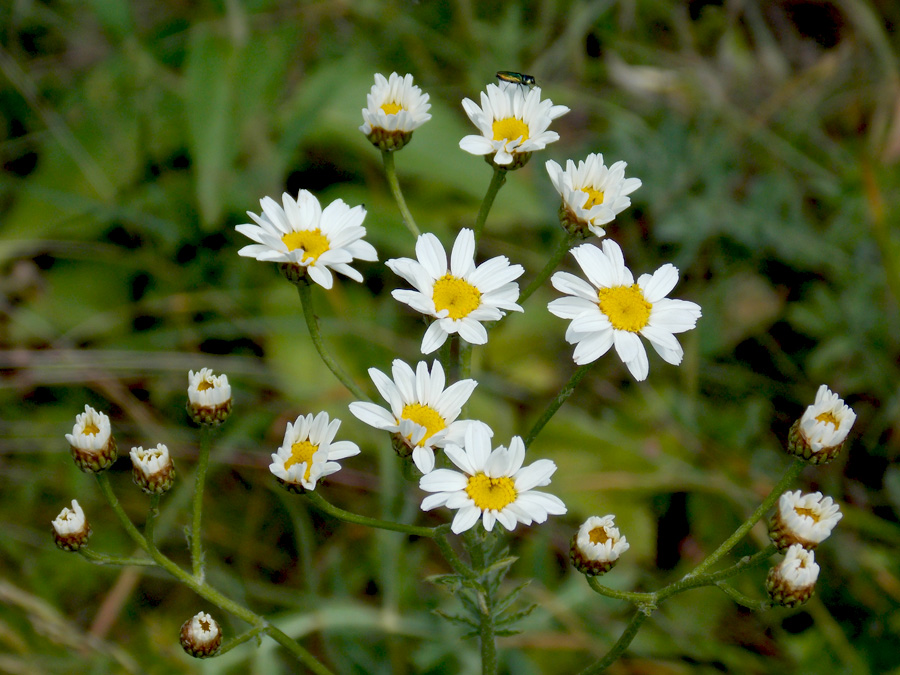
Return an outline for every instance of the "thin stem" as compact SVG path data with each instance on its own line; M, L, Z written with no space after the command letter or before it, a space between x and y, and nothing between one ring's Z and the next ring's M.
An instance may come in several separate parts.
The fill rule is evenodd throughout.
M625 651L633 640L642 625L649 617L653 610L647 608L639 607L635 612L625 630L617 641L604 657L603 657L596 663L582 671L579 675L589 675L602 672L619 658Z
M332 672L321 663L309 652L298 643L282 631L272 624L267 624L265 630L268 635L291 653L312 672L318 675L333 675Z
M266 631L267 625L264 623L258 625L243 633L223 642L215 656L220 656L223 654Z
M305 281L297 284L299 294L305 320L313 343L322 360L340 382L359 399L369 400L369 398L326 350L321 335L317 319L314 313L311 292L311 285Z
M155 545L154 542L155 526L160 512L159 505L161 494L153 494L150 499L150 503L147 518L144 527L144 536L150 545Z
M210 425L202 425L200 431L200 446L197 466L195 473L194 491L192 501L191 550L192 571L194 576L201 583L204 579L203 556L201 541L202 506L206 475L208 469L212 432Z
M754 611L764 611L773 605L770 601L754 599L749 597L723 582L715 582L716 586L732 599L736 603L744 607Z
M441 528L437 528L434 538L435 542L446 560L454 571L461 576L469 579L473 579L477 578L477 574L467 565L462 560L456 553L448 541L446 534L446 530L441 530Z
M620 591L605 586L601 584L597 576L587 576L586 579L591 588L596 592L607 597L628 601L634 604L655 604L657 599L656 593L644 593Z
M801 460L797 460L788 469L766 498L748 519L723 543L708 557L697 566L686 578L700 575L716 563L734 547L770 509L784 491L800 474L807 464Z
M507 170L495 167L491 182L485 195L474 225L474 236L477 245L483 231L487 217L491 209L496 196L506 180Z
M156 562L149 558L139 558L115 556L97 552L87 548L83 548L78 551L85 559L94 564L101 565L132 566L156 566Z
M570 379L548 406L540 418L536 421L525 440L525 447L529 446L547 423L563 404L572 394L579 383L587 374L596 362L592 362L583 365L576 369Z
M578 236L565 233L556 249L539 274L526 288L520 295L518 300L519 304L524 303L550 276L559 265L565 255L570 251L572 246L579 238Z
M496 641L493 622L493 600L489 591L485 588L485 601L487 606L482 611L480 633L482 668L482 675L494 675L497 671L497 656Z
M407 229L416 237L420 236L420 232L407 206L400 187L396 172L394 157L394 152L382 150L382 156L385 172L391 191L400 211Z
M150 549L146 540L142 534L138 530L124 511L113 491L106 472L95 473L95 475L98 485L103 495L127 532L138 546L149 553Z
M436 528L417 526L378 519L360 515L336 507L326 500L318 493L314 491L306 491L306 496L317 508L343 521L380 529L394 531L422 537L432 538L436 536Z

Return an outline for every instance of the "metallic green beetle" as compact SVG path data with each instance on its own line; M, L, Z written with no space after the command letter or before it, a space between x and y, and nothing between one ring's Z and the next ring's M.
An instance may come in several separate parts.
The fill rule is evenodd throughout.
M525 86L532 88L536 86L536 81L534 76L510 71L497 71L496 76L499 80Z

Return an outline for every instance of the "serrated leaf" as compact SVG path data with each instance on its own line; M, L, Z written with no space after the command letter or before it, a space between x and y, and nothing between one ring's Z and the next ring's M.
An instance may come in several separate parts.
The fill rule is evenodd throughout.
M507 611L518 597L522 590L530 584L532 580L528 579L511 590L506 596L499 600L495 606L494 613L495 616L500 616L503 612Z
M449 621L454 624L463 626L467 628L478 629L480 624L466 617L458 615L446 613L441 610L435 609L434 613Z
M509 556L496 561L490 565L478 571L479 575L482 576L494 574L501 572L505 572L512 564L518 560L518 556Z
M536 604L532 604L524 609L499 619L495 616L495 627L506 627L511 626L531 614L537 606Z

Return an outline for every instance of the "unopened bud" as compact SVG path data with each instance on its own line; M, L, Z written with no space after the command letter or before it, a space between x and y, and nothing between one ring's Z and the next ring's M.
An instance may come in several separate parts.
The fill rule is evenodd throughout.
M614 566L618 559L630 546L625 537L620 535L619 530L614 525L614 515L609 515L602 517L593 516L587 519L582 525L573 539L570 548L570 558L573 565L579 572L588 576L598 576L606 573Z
M130 455L133 465L132 475L135 484L148 494L162 494L169 490L174 483L175 471L167 446L163 444L159 444L154 448L145 449L141 446L132 448Z
M805 603L813 594L820 569L815 562L814 553L805 549L799 544L794 544L788 548L785 558L776 566L770 569L766 581L766 588L769 596L773 603L792 608Z
M207 658L215 655L221 646L222 638L222 632L217 622L208 614L204 612L200 612L182 625L180 633L180 642L187 653L197 658Z
M214 375L210 369L204 368L197 372L189 371L188 403L187 410L192 420L198 425L217 425L225 421L231 412L232 406L231 388L226 375Z
M833 460L840 452L846 438L856 419L855 413L834 393L823 383L818 390L814 404L808 407L800 419L793 424L789 432L787 448L788 452L813 464L827 463Z
M91 529L82 509L76 500L72 500L72 508L65 507L52 522L53 531L55 543L60 549L68 551L76 551L86 546L91 534Z
M117 458L117 451L115 441L112 436L109 418L104 413L96 411L86 404L85 412L78 415L72 433L65 436L70 446L73 458L77 466L84 472L98 473L109 468Z

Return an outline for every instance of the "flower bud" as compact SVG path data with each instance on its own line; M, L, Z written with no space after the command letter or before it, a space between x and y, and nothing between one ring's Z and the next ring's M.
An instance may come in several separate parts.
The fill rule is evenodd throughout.
M192 420L198 425L217 425L225 421L231 412L232 406L231 389L226 374L215 376L210 369L204 368L197 372L189 371L188 403L187 410Z
M208 613L200 612L182 625L180 633L180 642L187 653L197 658L205 658L213 656L218 652L222 641L222 632L217 622Z
M155 448L144 450L142 446L131 448L130 455L133 466L132 472L134 483L140 487L143 491L149 494L163 494L171 488L174 482L175 470L167 446L159 443Z
M830 462L839 454L845 439L856 419L855 413L834 393L823 383L818 390L814 404L808 407L800 419L795 422L789 432L787 452L814 464Z
M72 500L72 508L65 507L52 522L53 531L55 543L60 549L68 551L76 551L86 546L92 531L83 511L76 500Z
M117 451L115 441L111 434L111 428L109 418L104 413L96 411L86 404L85 412L78 415L72 433L65 436L70 446L73 458L77 466L84 472L98 473L109 468L117 458Z
M794 544L798 544L811 551L829 536L833 528L842 517L839 507L830 497L825 497L819 492L804 495L798 490L794 492L785 492L779 499L777 507L769 526L769 536L782 553Z
M820 568L815 562L814 553L805 549L799 544L794 544L788 548L785 558L776 566L770 569L766 581L766 588L772 602L787 607L796 607L806 602L813 594Z
M579 572L588 576L595 576L605 574L614 566L620 555L627 551L630 546L624 536L620 536L619 530L614 525L614 515L609 515L602 517L592 516L584 522L573 539L570 548L570 558L573 565Z

